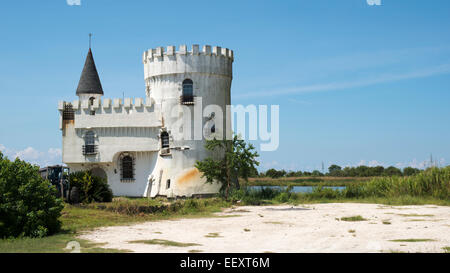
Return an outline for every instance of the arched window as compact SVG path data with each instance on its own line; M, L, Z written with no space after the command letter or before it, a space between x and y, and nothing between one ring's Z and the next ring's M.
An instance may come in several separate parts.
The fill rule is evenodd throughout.
M89 100L89 104L91 107L90 115L95 115L95 110L93 110L92 106L93 108L95 98L94 97L90 97Z
M169 134L165 131L161 133L161 147L164 148L169 148L170 144L169 146Z
M134 175L133 158L129 155L125 155L127 156L122 157L121 162L121 171L122 176L121 179L124 180L134 180Z
M89 131L85 133L84 140L85 144L83 147L83 151L84 155L96 154L95 135L96 134L92 131Z
M185 79L182 84L182 95L181 102L184 104L191 104L194 102L193 85L193 81L190 79Z

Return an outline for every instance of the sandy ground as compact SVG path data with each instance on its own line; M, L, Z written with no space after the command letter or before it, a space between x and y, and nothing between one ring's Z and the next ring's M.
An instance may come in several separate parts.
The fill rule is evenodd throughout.
M217 217L158 221L126 226L104 227L82 234L80 238L103 244L104 248L126 249L135 252L241 252L346 252L444 252L443 247L450 247L450 207L429 205L421 206L391 206L372 204L338 203L340 204L316 204L300 206L248 206L231 208L215 215ZM138 243L129 243L135 240L151 240L153 239L168 240L183 243L194 243L199 245L185 247ZM346 217L360 215L367 221L348 222L340 220L341 217ZM400 239L429 239L432 241L420 242L393 242Z

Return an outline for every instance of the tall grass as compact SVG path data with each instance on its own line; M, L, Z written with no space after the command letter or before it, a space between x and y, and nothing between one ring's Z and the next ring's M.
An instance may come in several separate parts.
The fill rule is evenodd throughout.
M434 167L413 176L405 177L377 177L372 179L368 182L354 183L348 184L344 190L335 190L324 186L320 184L310 193L291 193L291 185L284 190L271 188L251 189L244 188L233 192L231 196L232 200L241 200L244 204L253 205L259 205L264 203L285 202L297 202L320 201L325 202L335 200L356 200L360 199L373 200L396 200L404 204L417 203L421 200L441 200L446 202L450 201L450 165L449 167L441 168Z
M439 199L450 199L450 166L443 168L438 168L436 167L430 168L425 171L410 177L385 177L375 178L367 183L354 185L350 185L341 193L346 197L350 198L357 197L394 197L407 196L405 195L416 197L431 197Z

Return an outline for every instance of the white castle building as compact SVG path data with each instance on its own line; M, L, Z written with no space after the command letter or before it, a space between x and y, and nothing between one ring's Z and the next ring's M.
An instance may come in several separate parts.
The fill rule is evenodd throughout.
M71 102L62 101L58 103L63 141L63 162L69 167L71 172L82 170L91 170L94 175L106 178L115 196L138 196L151 197L162 196L173 197L210 195L217 193L220 187L218 183L207 183L195 166L195 162L214 155L204 147L206 139L198 135L198 130L193 127L200 122L203 136L209 136L229 134L231 130L226 122L226 115L215 115L209 106L217 105L224 109L231 103L230 92L232 76L233 51L225 48L193 45L189 51L183 44L176 50L175 46L161 47L143 52L143 59L146 88L144 98L103 98L104 94L94 61L91 49L89 50L76 93L78 99Z

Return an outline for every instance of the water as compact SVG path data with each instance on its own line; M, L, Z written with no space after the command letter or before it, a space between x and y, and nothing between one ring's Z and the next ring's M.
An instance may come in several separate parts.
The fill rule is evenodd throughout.
M292 192L297 193L311 193L316 186L293 186L292 188ZM280 190L285 190L286 188L286 186L249 186L248 189L255 190L259 190L263 188L268 188ZM342 191L343 190L347 187L343 186L325 186L322 188L330 188L330 189Z

